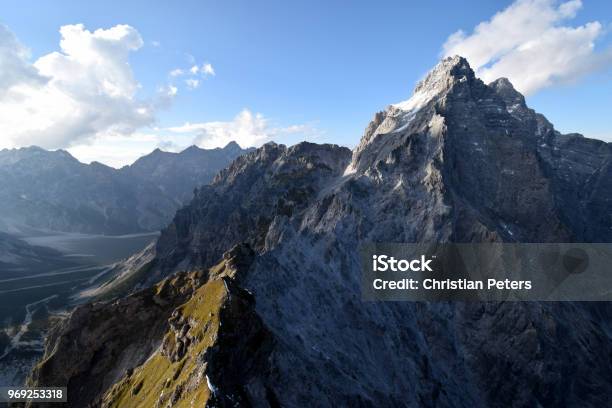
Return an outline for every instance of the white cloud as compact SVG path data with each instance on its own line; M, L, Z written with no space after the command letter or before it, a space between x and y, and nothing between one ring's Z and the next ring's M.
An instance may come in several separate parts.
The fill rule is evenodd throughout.
M178 152L194 144L204 148L224 147L231 141L236 141L241 147L258 146L272 140L288 144L292 144L305 139L311 140L315 139L320 135L320 131L311 124L299 124L288 126L281 126L274 123L259 113L252 113L249 109L244 109L229 121L218 121L195 123L186 123L180 126L162 129L152 128L150 132L137 131L130 135L114 134L102 134L83 141L66 149L81 161L87 163L97 161L116 168L133 163L138 158L149 153L157 147L167 151Z
M310 124L299 124L287 126L282 126L275 124L259 113L252 113L249 109L244 109L229 121L218 121L195 123L186 123L180 126L161 129L153 128L151 132L142 132L138 131L130 135L109 134L99 135L66 149L82 162L89 163L96 161L118 168L132 163L138 158L149 153L156 147L166 151L178 152L194 144L204 148L223 147L233 140L243 147L259 146L272 140L283 143L292 144L306 139L311 140L315 139L322 133Z
M198 88L200 84L200 80L192 78L188 78L190 79L186 79L185 82L188 88L190 89L194 89Z
M174 97L177 93L178 91L177 87L170 85L165 88L162 88L163 91L165 89L166 94L170 97Z
M61 38L59 51L47 54L30 64L22 47L4 26L0 38L2 83L7 88L0 100L0 126L3 135L0 146L9 147L34 144L48 148L66 147L101 135L130 134L139 128L153 123L156 109L167 102L176 93L176 89L168 88L161 94L162 100L143 101L137 98L136 94L140 86L133 76L128 57L130 53L142 47L143 41L139 33L129 25L118 25L108 29L100 29L90 32L82 24L61 26L60 30Z
M608 67L612 64L612 49L600 52L595 49L595 42L605 34L602 24L597 21L574 27L569 25L567 20L574 18L582 5L581 0L571 0L560 3L555 0L517 0L507 8L496 14L489 20L478 24L470 35L462 31L457 31L449 37L443 47L443 55L461 55L467 58L479 77L488 82L501 77L508 77L518 90L528 94L549 86L574 80L589 73Z
M36 68L30 65L28 61L29 55L29 51L21 44L18 41L11 31L5 26L0 23L0 92L4 93L5 91L18 84L29 84L36 85L45 83L46 79L39 74Z
M184 71L182 69L178 68L171 70L169 74L171 77L175 77L180 76L184 74Z
M139 133L135 133L129 136L113 135L100 135L76 145L69 147L67 150L81 162L88 163L95 161L103 163L112 167L119 168L125 165L133 163L137 158L150 152L157 142L157 137L154 135Z
M284 127L271 124L269 120L259 113L252 113L249 109L244 109L230 121L219 121L199 123L187 123L181 126L173 127L166 129L175 133L188 133L194 135L194 144L206 148L222 147L231 141L236 141L241 147L259 146L272 140L282 141L290 136L297 137L311 138L317 136L318 130L309 125L295 125Z
M215 71L213 67L210 63L207 63L203 64L200 70L204 75L208 75L213 76L215 75Z
M138 131L130 135L100 135L76 145L72 146L67 149L72 155L82 162L89 163L96 161L117 168L133 163L138 158L150 153L157 147L165 151L179 152L193 143L193 135L173 134L169 136L154 131L150 132L144 132Z
M188 89L192 90L198 88L202 83L206 79L211 76L215 76L215 71L213 67L210 63L205 63L200 66L196 64L191 66L190 68L176 68L169 72L170 77L176 78L179 77L186 77L184 82Z
M186 147L182 146L171 140L161 140L157 145L158 148L164 151L169 152L179 152L185 148Z

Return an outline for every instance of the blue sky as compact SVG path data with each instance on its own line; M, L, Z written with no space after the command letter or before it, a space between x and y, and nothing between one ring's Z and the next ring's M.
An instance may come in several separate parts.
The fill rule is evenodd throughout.
M253 127L261 136L243 141L259 144L269 139L291 144L301 139L355 146L374 113L388 105L408 98L416 82L440 59L450 35L461 29L465 32L461 48L479 23L485 22L514 3L513 1L462 1L425 2L389 1L315 1L301 2L273 1L258 2L246 1L221 2L203 1L168 2L122 1L87 2L77 1L33 2L4 1L0 21L30 53L28 58L31 62L60 49L60 26L82 23L88 32L124 24L131 26L142 39L142 45L130 51L128 61L135 83L141 85L130 98L149 101L159 97L160 89L177 88L171 100L157 103L146 121L130 121L123 131L123 154L116 156L108 146L98 147L94 141L104 137L107 126L89 130L89 136L49 140L43 139L42 145L49 148L72 148L77 156L85 161L96 159L115 165L125 164L135 156L160 145L169 149L178 149L194 142L210 147ZM547 29L561 26L575 28L595 21L601 25L593 36L595 48L585 58L596 60L593 64L576 64L575 72L552 72L550 83L536 84L527 99L530 106L545 114L562 132L579 131L588 136L612 139L609 117L612 104L612 69L608 56L612 41L611 27L612 5L609 1L578 1L528 0L555 11L568 2L571 15L553 21ZM209 63L215 74L170 76L170 71L177 69L187 71L194 65L200 68ZM14 137L13 146L37 141L36 137ZM188 79L200 81L193 90L185 83ZM489 71L487 75L504 73L503 66ZM473 40L490 42L494 36ZM137 143L127 140L133 134ZM151 139L142 134L155 134Z

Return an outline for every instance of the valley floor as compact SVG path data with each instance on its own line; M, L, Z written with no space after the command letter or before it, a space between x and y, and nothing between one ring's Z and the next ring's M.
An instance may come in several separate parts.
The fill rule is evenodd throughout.
M16 276L15 271L0 271L0 386L13 386L22 384L33 365L43 354L44 339L53 320L61 317L73 306L74 295L85 287L89 287L103 281L110 265L142 249L158 236L157 232L119 236L109 236L78 234L48 234L23 238L29 244L51 248L61 251L64 257L55 265L50 262L47 269L33 271L26 268L20 271L20 276Z

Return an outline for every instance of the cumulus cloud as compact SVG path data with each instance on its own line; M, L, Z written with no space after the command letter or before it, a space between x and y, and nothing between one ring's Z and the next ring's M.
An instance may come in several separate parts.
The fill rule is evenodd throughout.
M138 158L149 153L157 147L165 151L178 152L194 144L204 148L222 147L231 141L235 141L243 147L259 146L271 140L291 144L306 139L311 140L321 135L320 131L311 124L299 124L288 126L277 125L261 114L244 109L231 120L195 123L186 123L180 126L160 129L154 127L147 131L137 131L130 135L112 134L99 135L68 148L69 152L83 162L88 163L96 161L118 168L132 163Z
M155 148L159 148L164 151L175 152L181 151L193 144L193 135L168 132L155 128L137 131L130 135L105 134L97 136L82 143L70 147L66 149L81 162L88 163L95 161L103 163L112 167L119 168L131 164L136 160L144 155L151 153Z
M6 26L0 24L0 92L3 93L15 85L22 84L28 84L37 85L46 83L46 78L40 75L36 68L30 65L28 61L29 57L29 50L23 46Z
M199 123L187 123L181 126L166 129L175 133L190 133L195 135L194 144L206 148L222 147L234 140L243 147L258 146L272 140L279 141L290 136L316 137L318 133L317 129L309 125L295 125L284 127L274 125L260 113L252 113L249 109L244 109L230 121L219 121Z
M0 31L1 84L6 90L0 100L0 125L3 135L1 142L4 147L20 146L34 144L47 148L66 147L103 134L130 134L139 128L153 123L155 111L159 104L165 104L177 91L171 87L160 92L161 100L144 101L136 97L139 86L133 75L128 59L129 54L143 46L143 41L138 31L127 25L118 25L108 29L89 31L81 24L61 26L60 31L61 38L59 51L46 54L31 64L23 47L5 27Z
M595 47L596 41L604 36L604 29L601 23L596 21L577 26L571 26L569 20L573 19L582 6L582 0L572 0L561 2L554 0L517 0L507 8L496 14L489 20L479 23L469 35L460 30L449 36L443 47L443 55L461 55L467 58L479 77L488 82L501 77L508 77L518 90L528 94L549 86L574 80L589 73L608 67L612 64L612 50L598 51Z
M159 141L159 137L153 134L136 132L128 136L115 134L113 135L99 135L77 144L66 149L75 157L82 162L89 163L96 161L117 168L133 163L138 158L151 152L153 148Z

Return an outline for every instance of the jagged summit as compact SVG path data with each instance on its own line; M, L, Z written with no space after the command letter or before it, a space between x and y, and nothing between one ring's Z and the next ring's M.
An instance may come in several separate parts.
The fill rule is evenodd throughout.
M510 80L506 77L501 77L489 83L490 86L510 88L516 91L517 92L514 87Z
M443 59L429 72L423 80L419 81L414 90L412 97L405 101L391 105L404 111L414 111L451 88L455 81L465 82L473 80L475 75L468 62L465 58L458 56Z
M43 148L35 145L29 145L31 146L27 146L15 148L4 148L0 151L4 152L13 151L11 152L20 151L27 151L34 152L39 151L37 152L46 151Z
M493 88L496 92L504 101L509 109L516 105L522 107L526 107L525 97L518 91L517 91L509 80L508 78L502 77L488 84L489 87Z
M369 156L366 152L368 146L376 139L378 135L396 133L407 130L412 123L416 122L417 116L428 116L430 120L436 114L435 105L440 103L450 93L459 88L468 89L473 86L484 86L483 82L476 78L467 60L459 55L443 59L417 84L412 95L409 99L389 106L383 112L378 112L368 126L358 146L355 150L351 164L347 168L345 174L352 174L360 168L359 161L365 156ZM377 153L380 149L377 144L373 149ZM424 110L425 114L421 114Z
M439 136L454 137L455 132L448 132L448 124L453 121L466 128L469 122L480 122L484 116L489 124L502 124L504 134L509 134L514 130L521 130L522 137L537 138L556 133L552 124L546 118L527 107L524 96L515 89L507 78L501 78L488 84L476 77L467 60L459 56L442 59L417 85L411 98L402 102L390 105L386 110L377 113L368 126L358 146L354 151L353 158L345 173L347 175L372 168L376 161L386 160L389 152L405 141L408 136L425 132ZM490 137L498 137L498 132L494 132Z
M21 161L38 160L42 160L48 163L53 162L57 163L62 162L69 162L73 164L83 165L67 151L62 149L52 150L47 150L33 144L32 146L17 148L0 150L0 165L10 164L12 165Z

